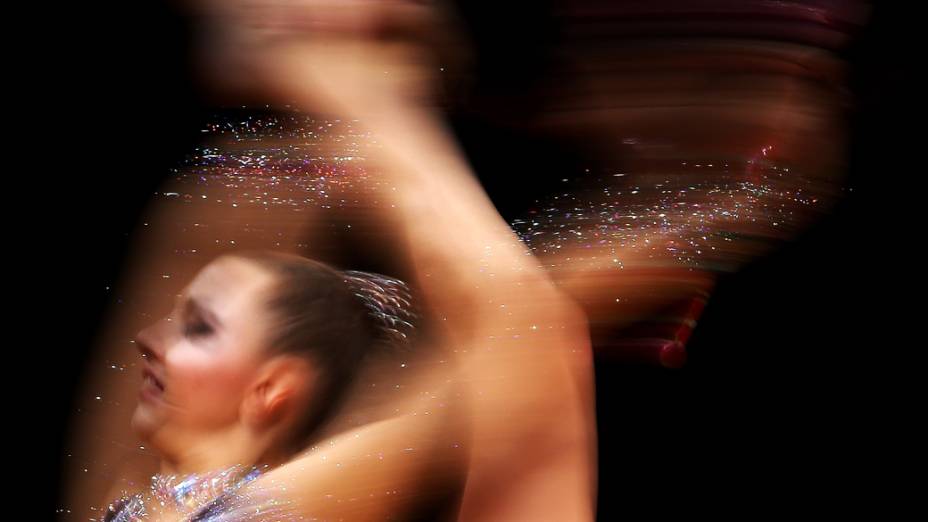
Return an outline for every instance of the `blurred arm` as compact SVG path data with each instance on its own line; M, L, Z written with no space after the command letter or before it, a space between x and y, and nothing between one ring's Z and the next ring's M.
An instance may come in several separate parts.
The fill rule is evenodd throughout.
M470 386L472 444L469 475L460 520L592 520L595 491L595 431L593 414L592 367L587 323L581 310L555 287L542 267L497 212L456 147L450 133L428 109L397 107L396 112L381 113L366 121L377 143L370 156L393 186L389 188L419 282L426 299L437 312L454 345L462 370L460 378Z

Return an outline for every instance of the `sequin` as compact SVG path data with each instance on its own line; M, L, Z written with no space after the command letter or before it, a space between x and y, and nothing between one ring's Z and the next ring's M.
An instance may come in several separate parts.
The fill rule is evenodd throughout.
M152 478L149 492L124 496L111 503L102 522L132 522L145 520L160 513L169 513L178 516L184 521L217 522L234 518L226 518L228 514L237 511L240 515L255 507L259 510L254 513L267 512L261 509L262 505L255 505L252 496L239 494L240 489L260 476L262 472L262 468L237 465L229 468L202 474L191 474L183 476L155 474ZM236 520L265 520L257 518L246 518L239 516Z

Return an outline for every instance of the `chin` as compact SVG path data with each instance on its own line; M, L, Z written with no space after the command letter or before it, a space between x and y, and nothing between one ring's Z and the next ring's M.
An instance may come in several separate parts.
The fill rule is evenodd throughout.
M136 408L132 416L130 423L130 427L134 434L144 442L150 442L152 436L160 423L154 411L152 411L143 404L139 404Z

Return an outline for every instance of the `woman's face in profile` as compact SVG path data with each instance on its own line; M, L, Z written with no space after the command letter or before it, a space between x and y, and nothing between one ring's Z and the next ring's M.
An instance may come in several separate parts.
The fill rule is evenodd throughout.
M249 261L232 257L224 257L214 261L200 271L177 299L171 314L139 332L135 341L143 357L143 382L139 392L138 404L132 418L132 429L144 440L156 448L172 448L192 442L197 436L231 426L238 420L241 403L264 353L268 317L263 304L274 281L271 274Z

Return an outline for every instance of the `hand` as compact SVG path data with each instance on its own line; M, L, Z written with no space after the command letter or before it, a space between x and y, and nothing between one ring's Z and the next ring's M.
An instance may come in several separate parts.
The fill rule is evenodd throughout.
M198 3L210 29L204 64L210 71L211 79L224 89L255 94L273 103L295 103L308 111L350 116L365 116L399 104L430 104L433 75L438 69L424 42L428 31L435 27L436 14L431 7L409 0L202 0Z

